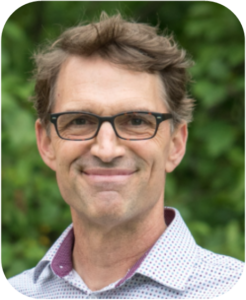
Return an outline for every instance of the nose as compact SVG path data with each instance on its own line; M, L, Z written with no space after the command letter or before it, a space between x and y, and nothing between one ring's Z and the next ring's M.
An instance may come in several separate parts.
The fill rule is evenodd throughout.
M119 139L116 135L114 130L112 126L109 122L104 122L101 126L100 130L99 131L91 148L91 154L97 157L102 161L108 163L106 162L111 162L116 158L122 157L125 153L125 149L123 145L119 143Z

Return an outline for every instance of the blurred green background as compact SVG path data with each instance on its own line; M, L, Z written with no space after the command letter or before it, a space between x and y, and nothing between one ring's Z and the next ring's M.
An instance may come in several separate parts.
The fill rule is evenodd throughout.
M34 82L30 81L33 66L30 57L39 45L54 39L66 28L87 20L92 20L99 16L102 9L111 15L118 10L125 16L131 17L139 22L143 22L155 25L159 22L161 30L167 28L167 33L172 33L181 46L186 49L196 63L192 69L193 83L189 88L189 92L197 101L193 122L189 127L189 138L186 156L180 166L167 179L165 205L178 208L199 245L213 251L244 260L244 38L244 34L240 23L233 13L222 5L211 2L155 2L115 1L106 2L40 1L27 4L16 10L9 18L2 33L2 264L6 277L10 277L28 268L34 267L54 241L71 221L69 209L62 199L56 183L55 174L44 165L37 151L34 130L35 112L28 99L33 93Z

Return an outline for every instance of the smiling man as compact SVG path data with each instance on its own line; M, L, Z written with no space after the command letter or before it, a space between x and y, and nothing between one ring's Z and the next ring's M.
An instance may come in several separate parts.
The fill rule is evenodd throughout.
M223 294L232 288L242 273L243 265L241 261L213 253L197 246L178 211L173 208L163 208L164 191L166 174L174 170L184 156L187 137L187 125L191 120L193 101L186 96L187 69L190 65L183 50L179 49L171 38L156 34L156 29L146 25L126 22L118 15L110 18L102 14L100 22L70 29L64 32L55 43L43 52L36 55L36 106L39 118L36 122L36 133L39 152L47 166L56 172L57 181L62 197L71 208L72 222L36 267L10 279L10 283L20 292L34 298L198 298L210 298Z

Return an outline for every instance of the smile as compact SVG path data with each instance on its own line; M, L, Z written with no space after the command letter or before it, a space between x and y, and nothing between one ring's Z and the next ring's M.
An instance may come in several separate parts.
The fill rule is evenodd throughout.
M85 170L82 172L89 180L89 181L101 183L106 182L104 183L109 182L122 183L127 180L128 180L130 176L136 172L132 170L120 169L88 169L90 170Z

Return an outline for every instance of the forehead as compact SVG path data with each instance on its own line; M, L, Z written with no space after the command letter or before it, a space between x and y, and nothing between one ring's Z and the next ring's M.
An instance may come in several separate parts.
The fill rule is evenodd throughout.
M84 110L91 111L98 114L104 114L108 115L111 111L115 113L132 110L139 110L158 111L165 112L165 107L161 92L162 88L158 75L145 72L139 72L131 70L104 60L99 57L90 57L88 58L76 56L71 56L63 64L58 77L56 86L54 112L74 110Z

